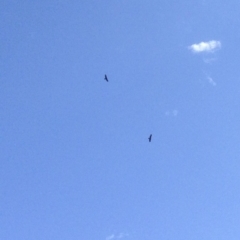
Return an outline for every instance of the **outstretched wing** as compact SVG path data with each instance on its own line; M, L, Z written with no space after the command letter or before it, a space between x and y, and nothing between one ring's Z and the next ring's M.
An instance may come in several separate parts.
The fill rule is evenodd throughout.
M104 78L107 82L108 80L106 73Z
M151 133L148 139L149 139L149 142L151 142L152 135Z

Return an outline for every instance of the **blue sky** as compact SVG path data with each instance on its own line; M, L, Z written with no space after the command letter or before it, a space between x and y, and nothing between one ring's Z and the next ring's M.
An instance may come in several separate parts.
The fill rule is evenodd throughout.
M110 1L51 1L3 0L0 4L0 137L0 239L9 240L52 240L157 240L162 239L177 240L240 240L240 134L240 74L239 70L240 54L239 46L240 34L240 2L236 0L224 1L211 0L193 1L150 0ZM108 74L109 82L104 81L104 74ZM152 143L147 141L152 133Z

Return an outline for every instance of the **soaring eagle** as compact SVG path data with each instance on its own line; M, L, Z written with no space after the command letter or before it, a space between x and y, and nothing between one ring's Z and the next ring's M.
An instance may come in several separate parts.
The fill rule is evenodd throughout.
M106 74L105 75L104 79L108 82L108 78Z
M149 139L149 143L150 141L151 143L152 135L151 133L148 139Z

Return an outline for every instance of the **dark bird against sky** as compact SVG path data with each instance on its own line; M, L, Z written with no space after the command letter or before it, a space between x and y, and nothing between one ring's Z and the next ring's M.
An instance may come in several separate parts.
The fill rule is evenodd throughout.
M149 143L150 141L151 143L152 135L151 133L148 139L149 139Z
M108 82L108 78L106 74L105 75L104 79Z

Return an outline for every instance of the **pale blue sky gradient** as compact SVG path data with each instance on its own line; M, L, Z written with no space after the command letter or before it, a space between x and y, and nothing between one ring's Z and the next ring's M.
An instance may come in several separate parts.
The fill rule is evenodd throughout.
M240 67L240 2L236 0L225 1L209 0L160 1L156 0L104 1L57 1L3 0L0 4L0 144L0 239L5 240L126 240L240 240ZM212 51L192 52L189 46L212 40L221 42L221 47ZM104 74L108 74L109 82L104 81ZM152 133L152 143L147 141Z

